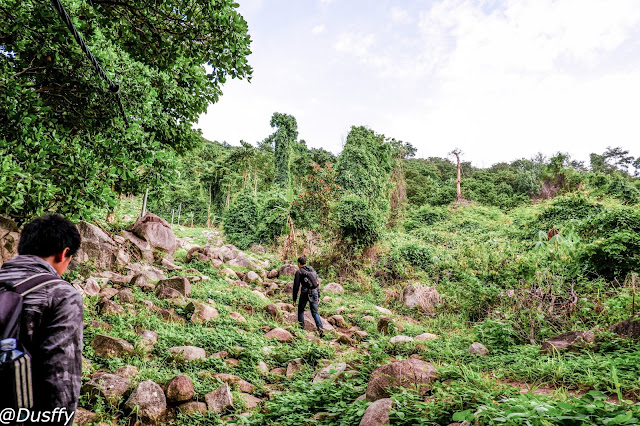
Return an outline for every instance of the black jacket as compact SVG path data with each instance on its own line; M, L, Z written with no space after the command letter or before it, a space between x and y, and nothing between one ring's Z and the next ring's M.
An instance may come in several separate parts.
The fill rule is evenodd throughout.
M294 278L293 295L293 303L296 303L297 298L299 289L301 293L308 292L308 288L306 288L302 285L303 273L300 271L304 271L307 274L311 274L315 275L317 281L317 274L313 267L309 266L310 265L305 265L297 271Z

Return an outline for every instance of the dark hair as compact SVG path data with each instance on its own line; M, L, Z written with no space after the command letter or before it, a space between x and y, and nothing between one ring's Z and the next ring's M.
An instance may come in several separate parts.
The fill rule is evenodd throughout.
M298 258L298 264L302 265L306 265L307 260L306 257L302 256Z
M33 255L41 257L48 257L62 252L65 248L69 248L69 255L75 254L80 247L81 239L78 229L73 223L61 215L57 214L47 214L38 218L25 225L20 238L18 246L18 253L21 255Z

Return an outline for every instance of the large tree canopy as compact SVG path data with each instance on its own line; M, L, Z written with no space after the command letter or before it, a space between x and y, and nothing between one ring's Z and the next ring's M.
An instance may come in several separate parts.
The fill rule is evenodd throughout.
M247 61L250 42L247 25L232 0L171 0L127 2L100 0L63 0L74 24L110 78L118 82L129 126L125 126L114 96L97 74L49 2L30 0L5 0L0 5L0 164L0 212L22 220L46 210L54 210L77 217L114 199L118 193L139 193L144 186L152 186L166 179L171 172L174 154L188 150L200 140L200 132L192 128L209 104L217 101L226 78L250 78L252 70Z

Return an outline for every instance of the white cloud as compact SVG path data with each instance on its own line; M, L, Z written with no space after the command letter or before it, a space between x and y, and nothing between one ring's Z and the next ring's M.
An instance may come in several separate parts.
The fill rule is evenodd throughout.
M319 25L317 25L312 28L312 33L315 34L320 34L324 32L325 30L325 26L321 24Z
M399 8L395 6L391 8L391 19L393 23L398 24L407 23L411 21L411 19L407 10Z

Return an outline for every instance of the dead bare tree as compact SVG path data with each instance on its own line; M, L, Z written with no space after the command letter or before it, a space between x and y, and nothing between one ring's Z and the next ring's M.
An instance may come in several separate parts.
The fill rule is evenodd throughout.
M462 173L460 157L462 155L462 151L458 148L455 148L454 150L450 152L450 155L454 155L456 157L457 163L457 173L456 186L457 192L456 201L459 202L464 200L462 196L461 187L461 175Z

